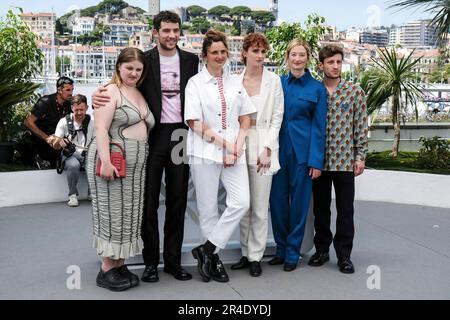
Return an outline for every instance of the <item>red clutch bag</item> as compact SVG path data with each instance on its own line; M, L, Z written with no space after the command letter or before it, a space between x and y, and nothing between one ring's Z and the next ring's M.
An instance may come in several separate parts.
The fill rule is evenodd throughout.
M111 145L115 145L120 148L121 152L110 152L110 157L112 165L117 169L119 174L116 178L122 178L126 177L126 161L125 152L123 148L120 144L112 142ZM101 165L102 163L100 158L98 158L97 168L96 173L97 176L100 176Z

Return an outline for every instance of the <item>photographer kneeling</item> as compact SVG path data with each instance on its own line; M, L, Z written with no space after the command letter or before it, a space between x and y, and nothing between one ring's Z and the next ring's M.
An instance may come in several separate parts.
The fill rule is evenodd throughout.
M78 206L78 191L77 186L80 174L80 170L84 168L85 157L87 148L94 136L94 125L90 116L86 113L88 108L87 104L87 100L84 95L78 94L73 97L71 101L71 108L73 113L67 115L59 121L54 135L56 138L53 147L56 149L62 148L60 162L57 163L57 169L58 173L62 173L63 169L67 171L67 178L69 190L69 198L68 205L72 207Z

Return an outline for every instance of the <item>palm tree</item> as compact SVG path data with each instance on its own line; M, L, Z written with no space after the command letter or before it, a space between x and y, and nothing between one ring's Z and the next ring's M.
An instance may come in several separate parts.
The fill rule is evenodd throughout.
M412 56L414 50L407 56L399 57L395 49L390 50L386 49L378 50L380 60L373 60L375 64L374 68L369 75L361 79L361 85L367 94L367 104L369 114L380 108L389 98L391 100L392 112L392 121L394 129L394 140L392 148L391 156L396 157L398 153L400 138L400 113L406 110L410 102L413 106L418 120L418 112L416 102L421 96L421 86L414 82L414 68L418 63L421 58L413 59Z
M0 63L0 74L2 75L0 78L0 142L5 142L12 139L11 129L15 124L10 122L14 112L14 106L19 103L28 100L40 86L27 80L17 80L17 75L19 74L22 67L17 63L13 63L4 61Z
M429 25L436 25L438 32L438 36L443 40L441 45L445 45L447 38L448 33L450 29L450 0L390 0L386 2L391 4L388 8L398 8L399 11L403 8L417 8L422 7L426 9L425 12L435 13L435 15L431 21Z

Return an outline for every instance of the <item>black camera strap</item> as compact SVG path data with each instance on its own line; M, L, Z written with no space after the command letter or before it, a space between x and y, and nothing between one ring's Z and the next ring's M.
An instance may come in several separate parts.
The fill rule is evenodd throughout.
M69 114L65 116L66 118L68 128L68 132L70 136L70 137L74 138L76 134L76 131L74 126L74 122L70 114ZM90 115L86 114L85 117L82 122L82 131L85 137L85 146L87 142L87 133L90 120Z
M68 132L71 139L74 139L76 135L78 130L75 130L74 123L74 122L70 114L67 114L65 117L67 122ZM63 161L63 151L65 150L61 150L59 156L57 157L56 170L58 174L62 174L65 164L65 158ZM90 115L86 114L84 119L83 119L81 132L82 131L85 137L85 144L84 142L85 146L87 142L87 135L88 127L90 120Z

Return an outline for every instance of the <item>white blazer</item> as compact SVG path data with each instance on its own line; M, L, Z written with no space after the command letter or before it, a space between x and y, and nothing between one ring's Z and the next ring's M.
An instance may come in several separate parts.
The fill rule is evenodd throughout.
M266 146L271 149L271 166L266 174L272 175L276 173L280 168L279 160L278 156L279 152L279 132L283 120L284 108L284 96L280 77L274 73L269 71L264 68L263 73L260 91L262 105L255 106L257 113L256 127L252 127L247 137L246 144L248 157L247 161L251 164L256 164L259 156ZM245 73L245 69L239 76L242 83Z

